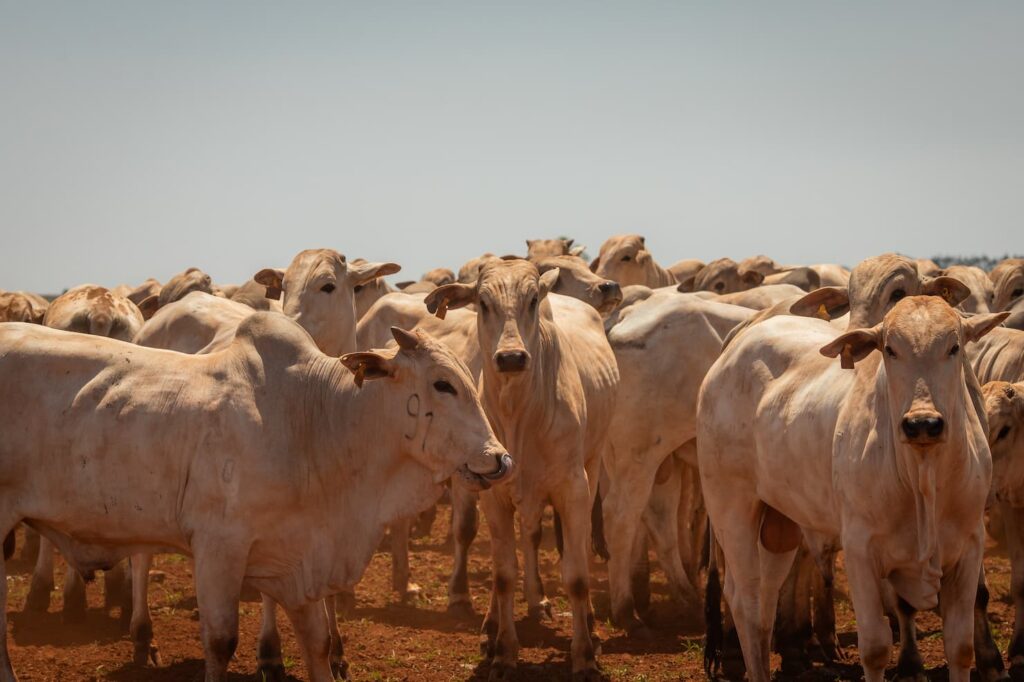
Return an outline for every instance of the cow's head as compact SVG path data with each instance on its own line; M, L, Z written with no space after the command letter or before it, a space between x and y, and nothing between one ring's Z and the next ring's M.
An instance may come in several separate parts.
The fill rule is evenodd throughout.
M456 276L454 272L447 268L436 268L429 271L422 276L421 281L431 283L438 287L456 282Z
M562 256L579 256L586 248L582 246L573 246L574 239L546 239L526 240L528 249L527 258L535 261L544 258Z
M38 324L42 324L48 306L44 305L45 301L24 292L0 292L0 322L24 322Z
M488 252L463 264L458 271L458 277L457 281L460 283L469 284L476 282L482 267L486 264L500 259L495 255Z
M994 296L992 304L992 310L999 311L1008 310L1024 297L1024 258L1008 258L997 264L989 274L994 288Z
M156 308L161 308L184 297L195 290L210 294L214 293L212 280L210 276L198 268L192 267L172 277L159 291Z
M377 409L388 411L382 418L389 430L398 432L403 453L429 469L438 483L457 473L471 489L481 490L505 478L511 470L512 461L505 449L496 439L483 410L469 370L451 350L422 331L411 332L393 327L392 333L399 347L393 349L348 353L340 360L354 375L356 385L362 390L381 391L387 393ZM372 388L363 389L364 382L374 380Z
M370 263L363 261L347 262L345 256L332 249L311 249L298 253L285 271L273 268L265 268L254 275L254 280L266 287L266 296L281 299L283 312L306 329L323 352L335 356L355 349L356 308L355 303L356 289L374 281L379 277L400 271L400 267L393 263Z
M558 270L558 277L552 289L556 293L576 298L592 306L601 313L607 313L616 308L622 300L622 293L620 285L616 281L604 279L591 272L582 260L574 256L559 256L539 259L535 263L541 275L553 270Z
M970 294L970 289L954 277L921 275L917 263L909 258L895 254L884 254L879 256L866 259L857 265L851 272L849 287L850 311L849 330L878 324L891 309L904 298L921 295L940 296L951 306L956 306Z
M559 278L559 269L552 269L541 275L533 264L525 260L492 261L482 269L476 283L471 285L458 283L440 287L427 295L425 302L429 311L443 319L447 309L463 307L474 302L477 306L478 334L486 368L501 374L514 374L528 370L540 345L541 319L546 316L550 320L550 308L545 299Z
M652 286L649 274L653 260L651 253L646 249L644 236L635 234L613 236L602 244L598 257L591 264L591 269L597 276L618 282L622 286L637 285Z
M993 311L992 305L994 301L994 287L986 272L980 268L974 266L954 265L941 271L941 275L953 278L964 284L970 292L959 304L960 309L968 313L987 313Z
M764 277L779 272L781 269L775 261L767 256L763 255L759 255L747 258L740 262L738 268L740 273L751 271L758 272Z
M741 269L740 265L730 258L720 258L709 263L694 276L693 291L708 291L718 294L726 294L740 292L759 286L763 281L765 276L756 269Z
M1024 382L1014 384L1000 381L987 383L983 388L984 403L988 424L988 438L993 460L993 490L997 498L1008 502L1017 507L1024 506L1024 432Z

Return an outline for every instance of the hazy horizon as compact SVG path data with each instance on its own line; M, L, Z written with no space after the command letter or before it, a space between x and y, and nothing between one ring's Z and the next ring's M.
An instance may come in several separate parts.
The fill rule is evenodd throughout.
M570 235L595 255L602 240L614 234L639 231L660 263L763 253L785 263L838 262L850 265L883 251L933 255L998 255L1024 251L1024 90L1018 85L1024 61L1024 4L996 2L966 5L790 2L763 4L430 3L330 4L62 2L20 3L0 0L0 223L5 237L0 288L55 293L79 283L132 284L199 266L221 283L239 283L264 266L283 266L303 248L333 247L352 257L399 262L404 271L393 279L414 279L434 266L456 267L482 252L525 253L524 239Z

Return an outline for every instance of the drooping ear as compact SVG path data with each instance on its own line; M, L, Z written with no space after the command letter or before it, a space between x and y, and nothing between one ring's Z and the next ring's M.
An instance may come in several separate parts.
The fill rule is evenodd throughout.
M418 349L420 340L415 332L409 331L393 325L390 330L399 347L404 350L411 351Z
M926 279L923 284L922 291L923 295L941 296L950 306L955 307L969 296L971 292L969 288L959 280L948 276L941 276Z
M583 245L578 245L573 247L569 248L568 255L579 257L581 257L587 248Z
M1004 312L984 314L977 314L970 317L962 319L962 324L964 336L964 342L970 342L977 341L999 325L1010 316L1010 312L1004 310Z
M444 319L448 309L460 308L476 301L477 295L475 284L452 283L433 290L425 297L424 301L429 312L436 315L439 319Z
M591 271L596 273L598 268L600 264L600 255L597 255L591 263L589 267Z
M258 272L253 276L253 280L266 287L265 297L274 300L280 300L283 289L283 279L285 274L284 270L276 268L264 268Z
M696 275L695 274L687 277L679 282L676 288L678 292L687 293L691 293L694 291Z
M828 321L844 315L849 309L849 296L847 287L823 287L813 291L796 301L790 308L790 314L807 317L816 317Z
M353 373L357 387L361 388L364 380L377 379L392 376L391 359L378 353L370 351L365 351L345 354L340 359L341 363Z
M143 319L148 320L156 313L159 308L159 295L150 295L138 303L138 307L143 317Z
M650 252L645 249L641 249L636 253L635 260L636 262L642 264L652 259Z
M380 263L376 262L365 262L357 263L353 262L348 264L348 272L351 278L352 287L363 285L379 277L393 274L398 272L402 269L398 264L387 262Z
M539 298L542 299L553 289L557 282L560 275L560 268L556 267L553 267L541 275L538 282L539 292Z
M749 287L753 288L761 285L764 279L764 275L756 270L745 270L738 273L742 282Z
M880 324L874 327L865 329L859 329L845 333L819 350L821 354L829 358L841 357L841 366L845 369L852 369L856 363L880 348L882 335L882 326Z

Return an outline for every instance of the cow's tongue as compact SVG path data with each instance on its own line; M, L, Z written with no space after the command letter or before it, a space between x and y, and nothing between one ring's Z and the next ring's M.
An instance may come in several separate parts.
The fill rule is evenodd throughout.
M507 453L503 453L499 456L489 455L484 455L477 458L472 462L466 465L470 472L490 481L497 481L505 477L511 469L512 465L512 459Z

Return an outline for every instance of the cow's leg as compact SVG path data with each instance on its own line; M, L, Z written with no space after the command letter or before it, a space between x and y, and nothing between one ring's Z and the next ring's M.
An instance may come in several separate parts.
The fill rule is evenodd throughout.
M926 678L924 672L924 662L917 645L916 624L915 620L916 609L893 592L891 599L895 601L900 633L899 652L897 664L896 680L924 682Z
M413 539L421 539L428 538L430 535L437 516L437 504L434 504L418 515L410 529L410 537Z
M677 459L679 470L679 501L677 514L678 534L679 538L677 542L683 567L691 584L696 585L700 583L700 572L704 547L706 539L707 517L700 488L699 473L696 467L689 464L687 460L680 460L678 453L685 448L696 447L691 440L673 455Z
M477 509L478 495L453 480L451 488L452 531L454 546L453 570L449 581L448 600L448 612L468 617L474 614L468 586L468 559L471 545L477 534L479 525Z
M0 682L17 682L9 656L7 640L8 627L7 616L7 600L8 590L6 566L6 561L0 561ZM14 524L3 526L5 538L8 532L13 532Z
M669 469L663 483L655 483L649 503L642 517L648 533L654 543L662 569L665 572L671 597L679 603L684 612L699 612L701 601L697 591L683 567L679 544L678 511L682 480L682 467L671 454L662 466L668 465Z
M81 573L66 562L66 571L64 580L62 620L67 623L80 623L85 619L87 606L85 581Z
M55 549L51 542L44 537L39 536L39 547L29 591L26 599L25 610L36 612L44 612L49 609L51 594L54 588L54 561Z
M563 521L564 554L562 560L562 573L563 583L570 600L573 619L573 634L571 648L572 671L574 679L597 680L601 678L597 665L594 645L591 635L590 586L588 545L591 535L590 521L591 499L586 478L581 475L560 490L553 502Z
M109 612L115 608L123 606L124 602L124 594L128 577L128 561L119 561L116 565L109 570L104 571L103 579L104 585L104 603L105 609Z
M524 591L528 609L528 616L535 621L551 620L551 605L545 594L539 568L539 549L542 537L541 521L543 508L538 507L534 509L520 509L520 535L521 547L524 563Z
M491 536L493 583L491 605L484 619L485 653L491 660L489 681L504 680L510 677L516 666L519 646L514 620L513 607L517 568L516 563L515 509L508 500L498 499L494 491L481 494L481 503Z
M866 553L867 547L856 547L853 543L843 542L846 549L846 565L856 620L858 635L858 647L864 672L865 682L883 682L885 668L890 658L892 645L892 631L885 613L881 582L872 560Z
M642 518L653 488L658 462L653 465L642 457L632 458L628 461L616 462L622 457L609 457L606 461L609 485L602 502L605 534L609 551L608 574L612 620L616 625L625 629L627 633L644 635L648 631L636 615L636 603L631 582L637 541L643 530L641 524Z
M132 610L129 632L134 645L134 662L138 665L145 665L150 661L155 665L160 665L161 661L158 648L153 639L153 631L152 620L148 602L148 586L149 572L153 555L142 553L133 555L130 560L131 572L132 600Z
M335 678L330 658L332 647L332 637L329 626L329 619L325 601L318 601L293 609L285 609L286 614L291 622L305 662L310 682L332 682ZM347 665L342 668L340 677L347 680Z
M335 595L335 608L334 612L343 620L349 620L353 618L355 613L356 601L354 592L354 588L348 588L341 591Z
M792 567L780 593L778 616L776 620L775 646L781 657L783 675L799 675L811 666L807 645L811 634L810 619L811 608L810 581L810 573L816 570L805 546L801 544Z
M258 662L257 678L264 682L283 682L286 678L285 669L283 663L281 638L278 629L276 615L276 603L267 594L262 594L262 612L261 629L258 642L257 658Z
M974 633L973 620L979 574L982 569L984 527L980 520L977 535L968 545L961 559L952 570L943 576L940 593L939 604L943 625L944 648L948 665L950 682L969 682L972 665L974 661Z
M974 609L974 634L975 662L979 677L982 682L992 682L1009 679L1004 666L1000 652L992 637L987 611L989 599L989 592L985 581L984 566L982 566L978 579Z
M836 549L831 542L820 544L815 556L818 570L812 573L813 617L813 632L826 662L834 662L846 659L840 647L836 631L836 621L834 601L834 584Z
M34 563L38 558L38 554L40 543L42 537L38 532L24 525L25 536L24 534L25 542L22 547L20 556L22 561Z
M328 615L328 623L331 642L330 657L331 668L335 676L347 680L348 663L344 660L343 639L340 631L337 604L337 595L331 595L324 599L325 609Z
M200 617L201 634L205 659L205 682L221 682L225 679L227 668L237 646L238 641L239 603L248 553L247 548L233 548L221 538L207 538L193 542L196 593Z
M1005 525L1005 537L1011 564L1011 577L1010 596L1013 600L1015 613L1013 633L1007 652L1010 668L1010 677L1017 682L1024 681L1024 510L1017 510L1004 503L1000 503L1000 514Z
M412 521L404 518L389 526L392 560L392 588L404 603L409 597L419 595L422 589L417 585L410 582L409 549L409 534Z

